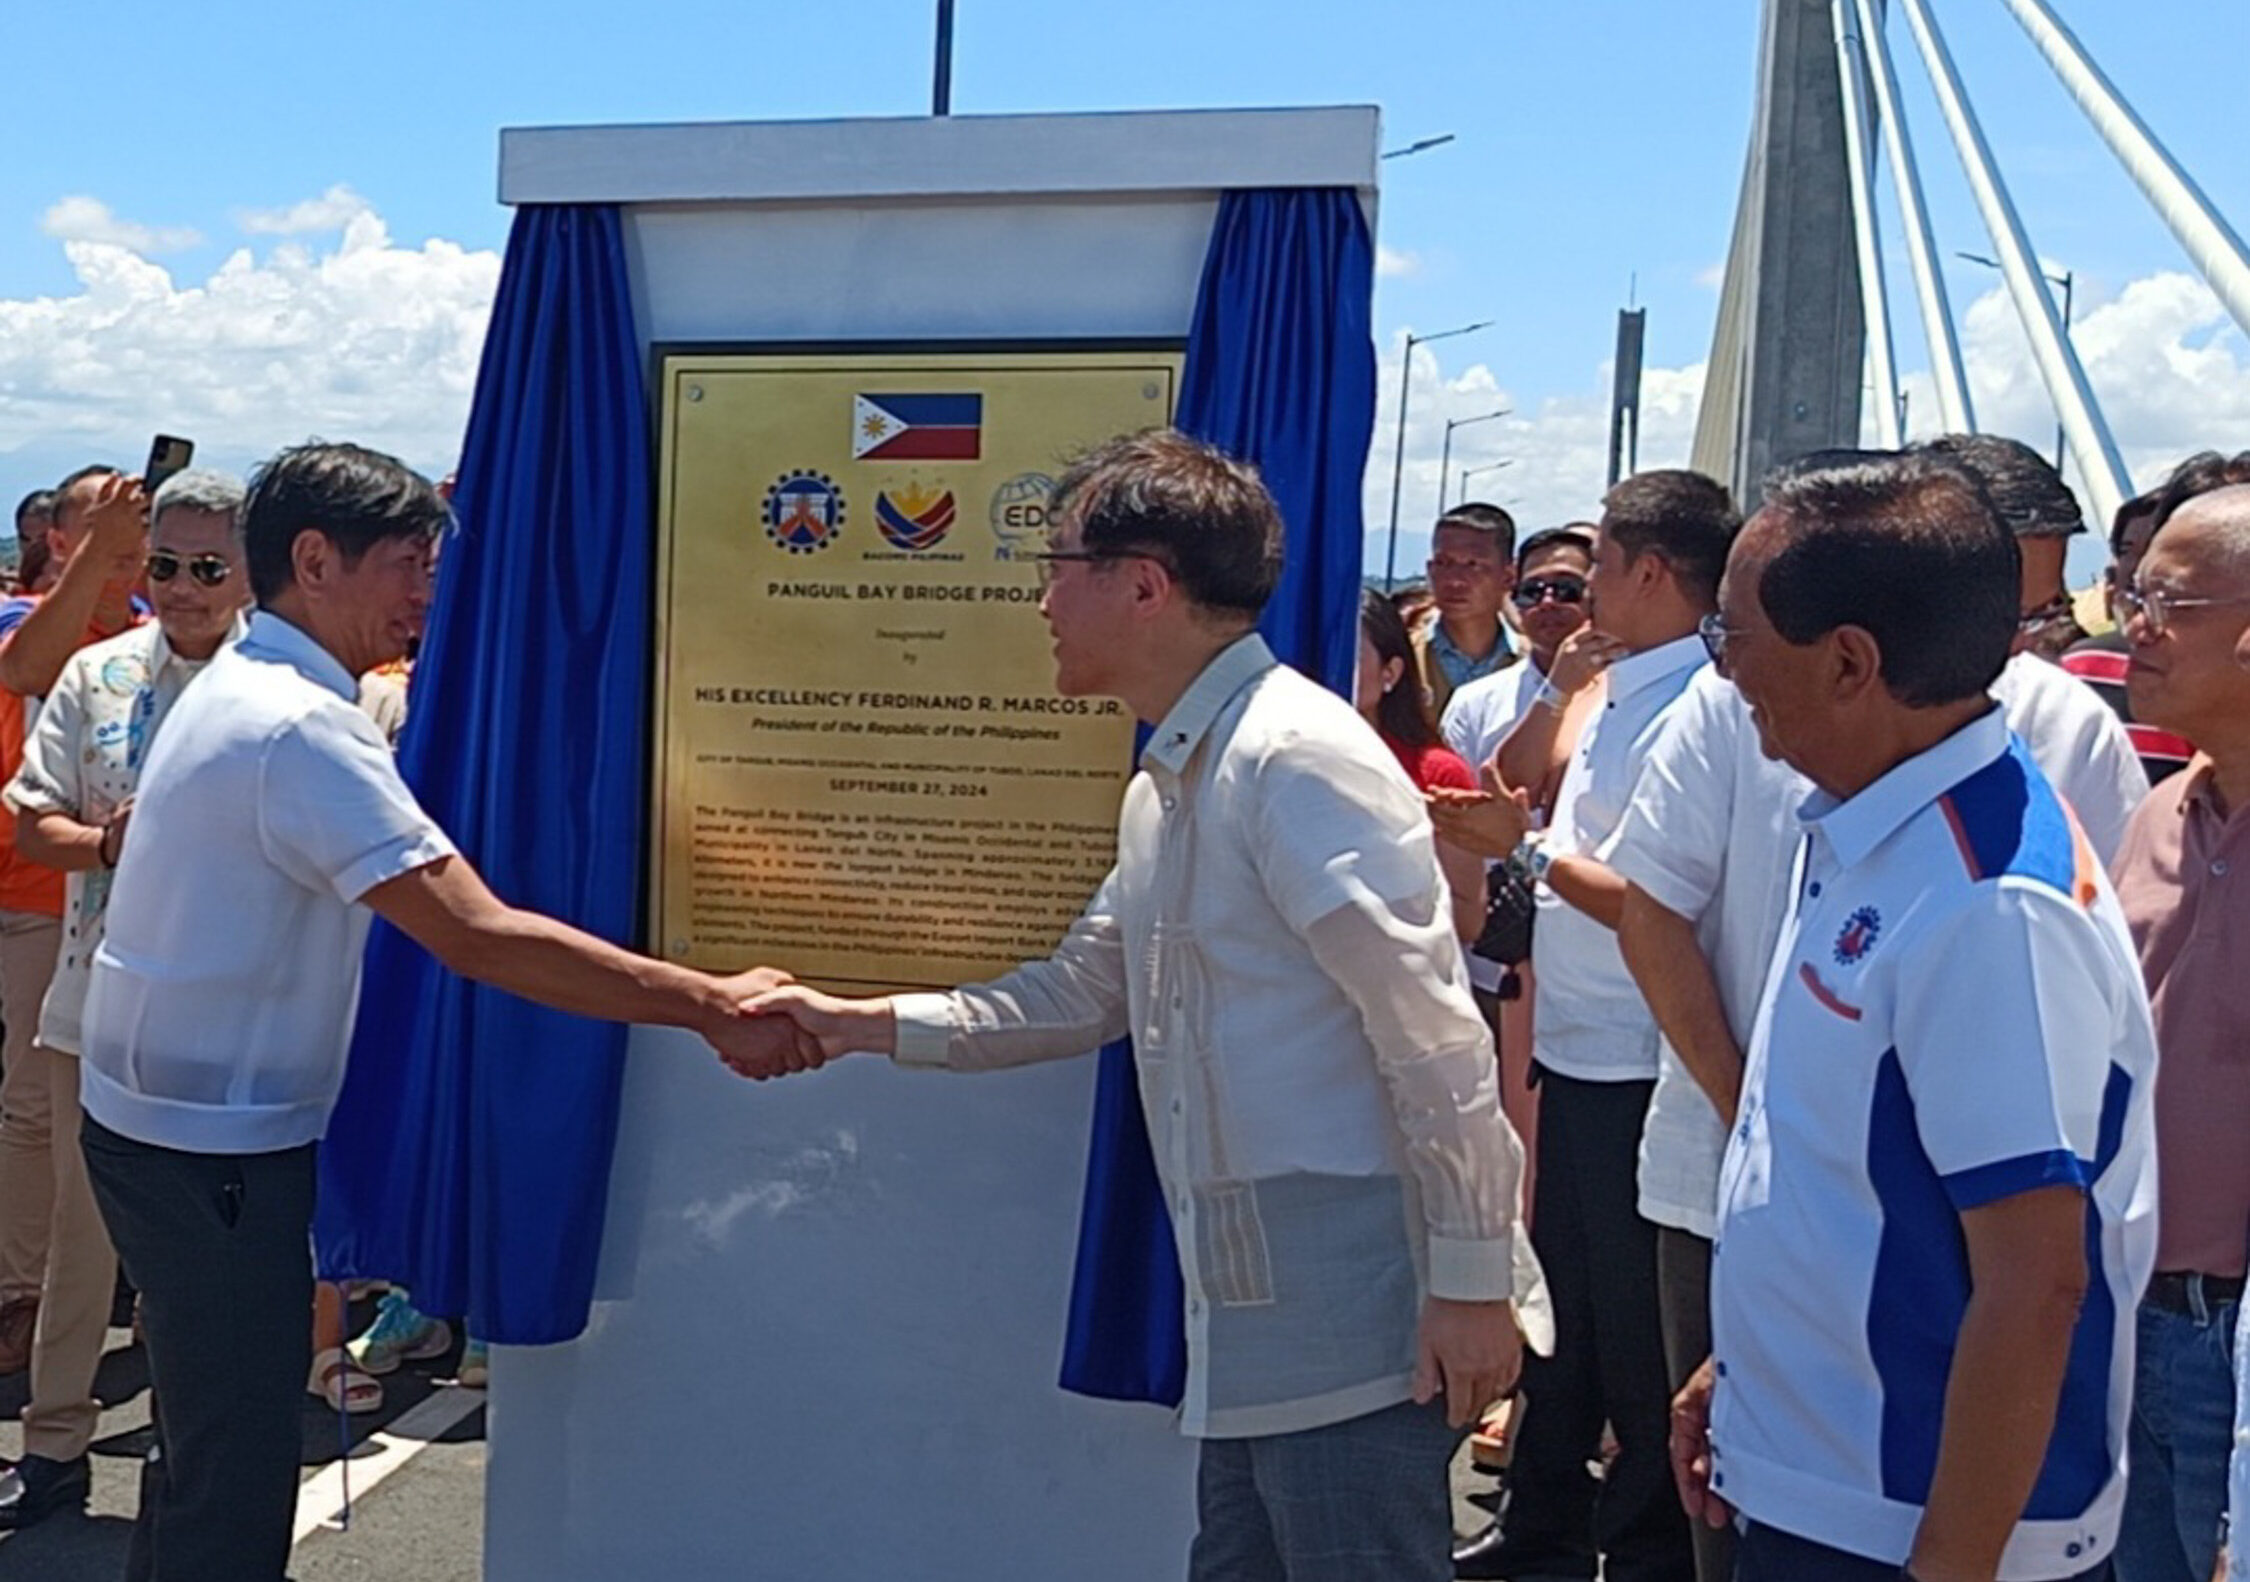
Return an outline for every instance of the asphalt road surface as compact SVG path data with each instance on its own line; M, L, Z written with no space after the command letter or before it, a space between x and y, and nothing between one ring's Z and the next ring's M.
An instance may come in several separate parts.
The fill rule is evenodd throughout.
M291 1575L298 1582L409 1578L413 1582L476 1582L481 1575L485 1442L484 1393L451 1383L457 1349L430 1363L408 1363L386 1379L383 1410L349 1419L348 1438L336 1415L308 1393L301 1422L303 1471ZM0 1533L0 1582L116 1582L122 1573L137 1495L139 1462L149 1442L149 1390L144 1355L124 1329L113 1329L95 1389L105 1407L92 1449L93 1493L86 1515L60 1514L19 1533ZM0 1379L0 1454L12 1459L22 1451L21 1409L28 1394L27 1374ZM341 1516L347 1479L351 1501L348 1526ZM370 1314L363 1303L354 1316L364 1325Z

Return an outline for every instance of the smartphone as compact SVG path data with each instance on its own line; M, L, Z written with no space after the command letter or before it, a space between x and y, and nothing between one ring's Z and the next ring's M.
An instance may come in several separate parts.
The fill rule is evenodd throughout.
M153 439L143 477L143 487L152 496L164 482L190 465L195 449L193 441L175 436L159 434Z

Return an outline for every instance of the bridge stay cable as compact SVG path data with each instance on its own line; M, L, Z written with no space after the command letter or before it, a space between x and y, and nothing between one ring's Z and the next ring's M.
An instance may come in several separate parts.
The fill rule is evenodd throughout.
M1859 39L1873 94L1873 109L1883 137L1899 210L1921 323L1930 356L1941 433L1976 432L1973 402L1910 130L1898 97L1896 71L1876 0L1855 0Z
M2172 232L2199 273L2240 328L2250 334L2250 249L2097 65L2046 0L2003 0L2134 182Z
M2035 363L2061 421L2087 490L2094 520L2106 523L2134 491L2129 472L2060 319L2022 221L2012 201L1945 41L1926 0L1901 0L1931 79L1940 109L1993 246L2011 301L2030 341Z
M1873 389L1876 444L1894 450L1902 444L1902 420L1875 188L1872 127L1869 122L1865 70L1848 0L1830 0L1843 118L1843 127L1866 338L1866 358Z

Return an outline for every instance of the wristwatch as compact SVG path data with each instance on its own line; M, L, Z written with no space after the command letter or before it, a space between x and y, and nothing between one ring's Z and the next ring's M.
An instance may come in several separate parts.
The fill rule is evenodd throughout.
M1510 862L1535 883L1546 881L1556 855L1549 849L1543 832L1533 831L1523 837L1511 855Z

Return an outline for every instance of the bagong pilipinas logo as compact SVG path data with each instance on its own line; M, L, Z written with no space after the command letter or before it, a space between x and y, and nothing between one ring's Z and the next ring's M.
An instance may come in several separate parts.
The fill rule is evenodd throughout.
M762 514L766 535L776 544L792 553L810 553L826 547L836 539L847 517L843 494L828 474L802 471L785 474L767 491Z
M1864 959L1880 936L1882 923L1879 911L1871 906L1864 906L1851 913L1839 935L1834 948L1834 959L1839 966L1852 966Z
M953 491L943 488L928 488L916 482L891 490L879 490L874 507L877 528L885 541L900 551L915 552L928 551L943 541L956 520L957 508Z

